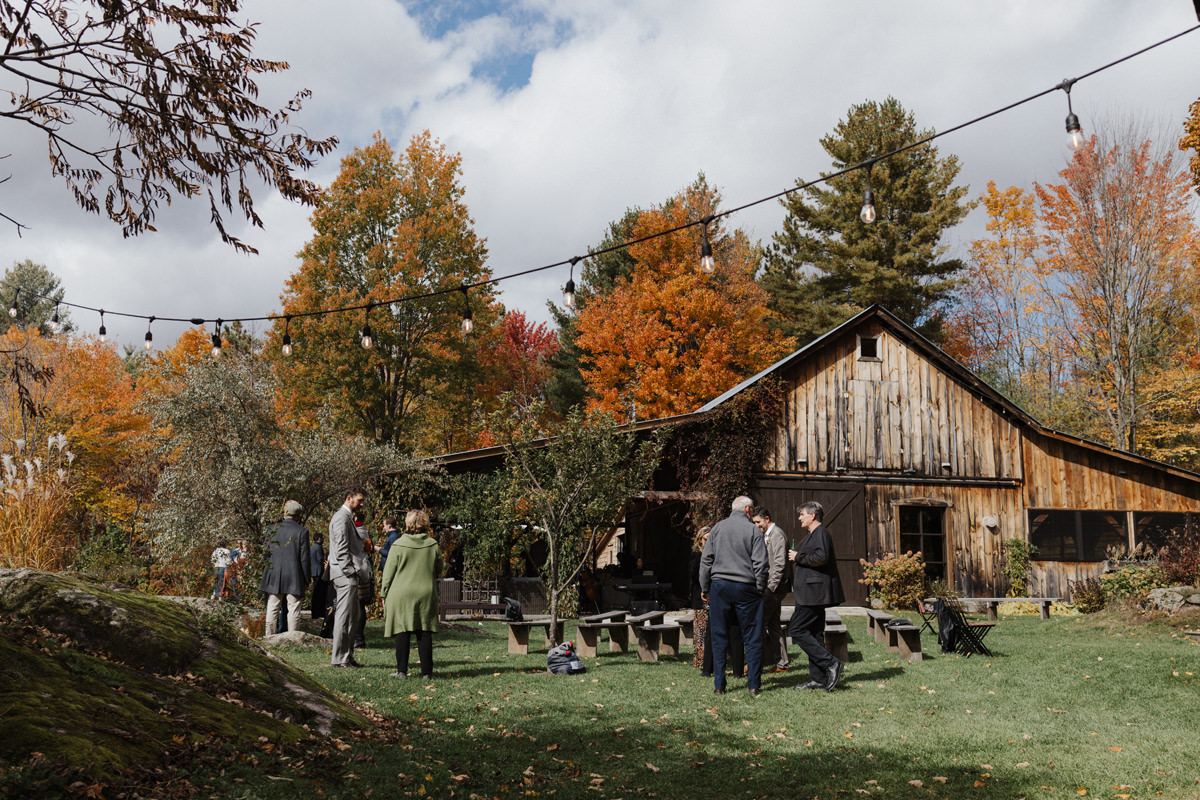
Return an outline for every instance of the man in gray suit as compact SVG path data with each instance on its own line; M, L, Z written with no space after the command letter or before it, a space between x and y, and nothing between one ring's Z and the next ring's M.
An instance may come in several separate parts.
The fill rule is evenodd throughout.
M274 525L267 547L267 564L259 590L267 594L265 633L269 635L276 633L281 604L287 599L287 631L299 630L300 600L311 578L309 552L309 535L307 529L299 523L298 518L303 512L303 505L293 500L285 502L283 519Z
M354 516L365 505L365 491L359 486L347 488L345 503L334 513L329 526L329 558L331 579L336 593L331 663L333 667L349 668L362 666L353 659L353 644L359 611L358 588L361 577L370 578L369 565L366 559L361 538L356 528Z
M787 640L781 625L781 607L783 599L791 589L792 578L789 566L787 536L781 528L772 522L770 512L762 505L755 509L753 521L763 532L769 560L768 580L763 604L764 626L763 661L764 669L774 672L785 672L790 664L787 650Z

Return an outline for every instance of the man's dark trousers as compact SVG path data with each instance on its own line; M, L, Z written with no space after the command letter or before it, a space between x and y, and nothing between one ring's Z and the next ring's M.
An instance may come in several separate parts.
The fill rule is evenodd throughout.
M798 644L809 657L810 679L824 685L828 679L828 672L839 660L824 647L825 607L819 606L806 606L796 605L790 623L789 629L794 643Z
M714 681L716 689L725 690L725 667L728 636L725 615L727 608L734 613L742 630L747 670L747 688L754 690L761 689L763 612L762 594L754 584L741 583L732 581L714 580L711 585L709 595L710 609L709 622L713 655Z

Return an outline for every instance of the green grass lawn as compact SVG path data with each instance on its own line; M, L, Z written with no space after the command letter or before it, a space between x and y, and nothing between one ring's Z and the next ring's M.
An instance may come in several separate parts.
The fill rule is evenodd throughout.
M236 780L247 797L372 796L623 798L753 797L757 798L856 797L919 798L1200 797L1200 646L1166 624L1129 624L1125 617L1005 618L986 640L996 657L942 655L928 632L924 635L925 660L910 665L899 661L870 639L863 617L848 617L851 660L841 687L833 693L793 691L807 679L805 657L794 647L792 672L765 676L762 697L751 698L742 679L730 679L728 695L714 697L712 684L691 667L690 653L655 663L639 663L635 653L599 655L579 677L546 674L544 648L522 657L506 655L506 630L497 622L435 636L435 681L389 678L395 659L389 643L376 635L358 655L366 670L333 670L324 651L291 649L283 655L340 694L400 723L398 742L348 742L349 768L319 775L281 763L242 769L232 768L214 784L214 797Z

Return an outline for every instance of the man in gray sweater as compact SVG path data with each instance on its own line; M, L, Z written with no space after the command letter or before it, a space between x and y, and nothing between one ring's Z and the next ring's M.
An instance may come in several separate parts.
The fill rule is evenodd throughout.
M750 521L754 510L753 501L742 495L733 501L731 515L713 526L701 557L700 580L702 599L710 605L709 621L713 654L714 689L717 695L725 694L725 656L728 645L726 614L732 612L736 616L742 631L747 669L747 686L752 696L759 696L761 689L763 625L763 593L767 586L768 570L768 555L761 530Z

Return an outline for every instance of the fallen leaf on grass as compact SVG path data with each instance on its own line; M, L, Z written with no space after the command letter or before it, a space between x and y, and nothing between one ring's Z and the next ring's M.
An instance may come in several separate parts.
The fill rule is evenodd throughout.
M919 788L923 787L923 781L917 779L908 781L909 785Z
M977 779L973 784L975 788L982 788L986 786L986 782L981 779Z
M1045 708L1052 713L1063 714L1069 713L1065 710L1054 709L1048 706Z
M645 765L648 769L657 774L661 769L651 763L647 762Z
M1082 787L1081 787L1077 789L1077 795L1082 796L1086 796L1088 792L1086 788Z
M1025 761L1019 762L1014 767L1020 768L1024 768L1029 767L1032 763Z
M947 782L948 778L944 776L935 776L931 779L938 783L944 784Z
M1120 746L1110 746L1109 748L1110 750L1116 752L1120 752L1124 749Z
M560 750L560 745L556 743L547 747L546 749L548 752Z

